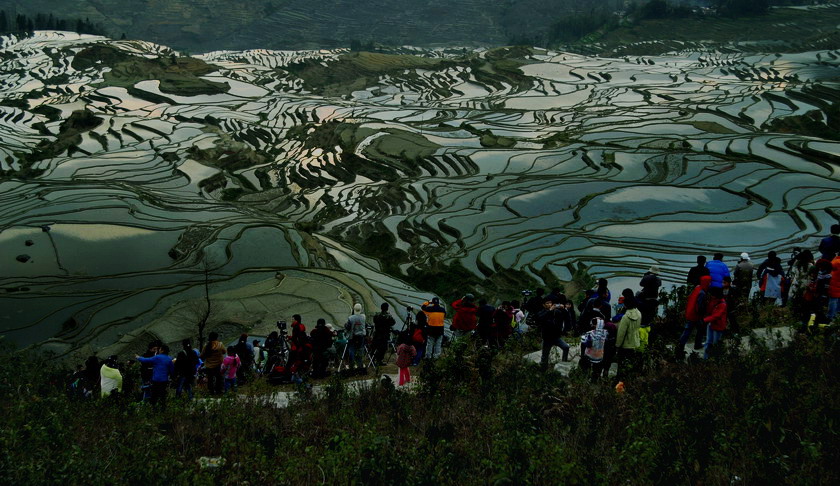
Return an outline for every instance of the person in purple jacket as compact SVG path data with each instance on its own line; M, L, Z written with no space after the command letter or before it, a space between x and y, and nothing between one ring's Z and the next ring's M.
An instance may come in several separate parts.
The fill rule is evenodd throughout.
M710 288L723 288L723 281L724 277L731 277L729 270L725 263L722 262L723 257L723 253L714 253L714 259L706 264L706 267L709 271L712 278Z
M172 358L168 355L169 349L167 345L162 345L156 355L148 358L137 355L135 358L139 362L152 365L151 394L150 402L154 405L160 405L161 409L165 409L167 392L170 379L174 373L174 366Z

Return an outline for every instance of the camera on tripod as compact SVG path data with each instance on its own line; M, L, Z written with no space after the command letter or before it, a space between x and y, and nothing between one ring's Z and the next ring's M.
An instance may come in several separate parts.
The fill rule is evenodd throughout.
M287 328L288 326L286 321L284 320L280 320L276 322L276 324L277 328L281 331L280 332L284 334L287 333Z
M531 296L534 292L535 291L529 290L523 290L522 289L521 294L526 297Z

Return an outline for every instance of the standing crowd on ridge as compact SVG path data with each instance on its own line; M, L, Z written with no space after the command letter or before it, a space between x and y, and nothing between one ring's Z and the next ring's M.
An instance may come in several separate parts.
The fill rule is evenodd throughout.
M421 304L416 314L410 306L402 329L396 330L397 321L385 302L369 321L360 303L355 304L341 331L319 318L309 334L301 316L295 313L291 325L279 320L277 329L261 342L243 333L235 345L225 347L213 331L201 349L193 348L191 339L184 339L177 355L172 358L169 346L159 341L150 343L145 353L121 365L116 355L101 361L93 355L71 375L67 391L74 397L129 395L164 408L169 388L175 388L175 396L192 399L199 380L211 395L223 395L262 375L271 383L301 383L305 377L323 378L336 371L347 375L366 374L369 367L378 368L395 359L401 386L411 381L410 367L441 356L445 340L470 339L490 348L503 348L509 340L521 338L526 332L538 332L541 340L540 366L548 371L552 348L559 347L562 361L569 361L573 347L579 350L579 366L590 372L593 381L608 377L613 363L618 363L618 381L633 373L640 352L648 343L651 327L658 315L662 282L658 265L653 265L641 278L638 291L624 289L614 300L606 279L599 279L595 288L586 290L582 301L576 307L559 289L522 292L527 301L507 300L495 306L469 293L451 303L453 314L447 334L445 319L447 310L436 296ZM693 335L693 349L702 351L705 360L713 353L728 327L737 325L732 309L744 304L757 284L758 297L768 304L784 306L794 301L794 313L805 328L832 323L840 310L840 225L834 224L830 235L820 241L817 259L809 249L795 249L786 266L773 250L757 268L748 253L741 253L739 261L729 268L722 253L715 253L711 262L701 255L686 276L689 292L684 310L685 328L674 347L676 358L684 359L686 346Z

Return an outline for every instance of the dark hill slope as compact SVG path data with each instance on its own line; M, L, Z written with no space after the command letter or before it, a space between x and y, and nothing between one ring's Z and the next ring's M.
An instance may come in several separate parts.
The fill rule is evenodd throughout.
M116 36L126 33L128 37L142 39L196 52L227 49L266 48L280 49L348 46L352 40L381 42L393 45L408 44L423 46L446 44L506 44L512 39L527 37L547 31L552 23L569 12L616 3L614 0L278 0L79 0L73 2L72 16L90 19ZM0 8L29 14L67 11L67 2L63 0L0 0Z

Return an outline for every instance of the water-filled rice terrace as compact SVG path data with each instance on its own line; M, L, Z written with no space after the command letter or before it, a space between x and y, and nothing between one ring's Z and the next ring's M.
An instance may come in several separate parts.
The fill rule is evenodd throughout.
M602 58L524 48L484 50L406 48L387 53L357 53L344 50L216 52L187 58L156 44L41 31L32 38L3 37L0 55L0 331L19 345L40 342L62 354L79 345L131 347L151 334L173 342L194 329L195 304L208 288L214 302L214 327L269 329L276 318L296 312L343 323L351 300L362 300L371 314L384 299L399 309L428 296L434 269L461 267L479 277L512 271L535 285L550 277L566 281L581 262L596 275L634 284L651 263L661 264L668 279L677 282L698 255L723 250L731 264L741 250L756 254L813 242L838 216L840 142L789 130L794 119L825 125L839 97L840 51L756 54L708 50L642 57Z

